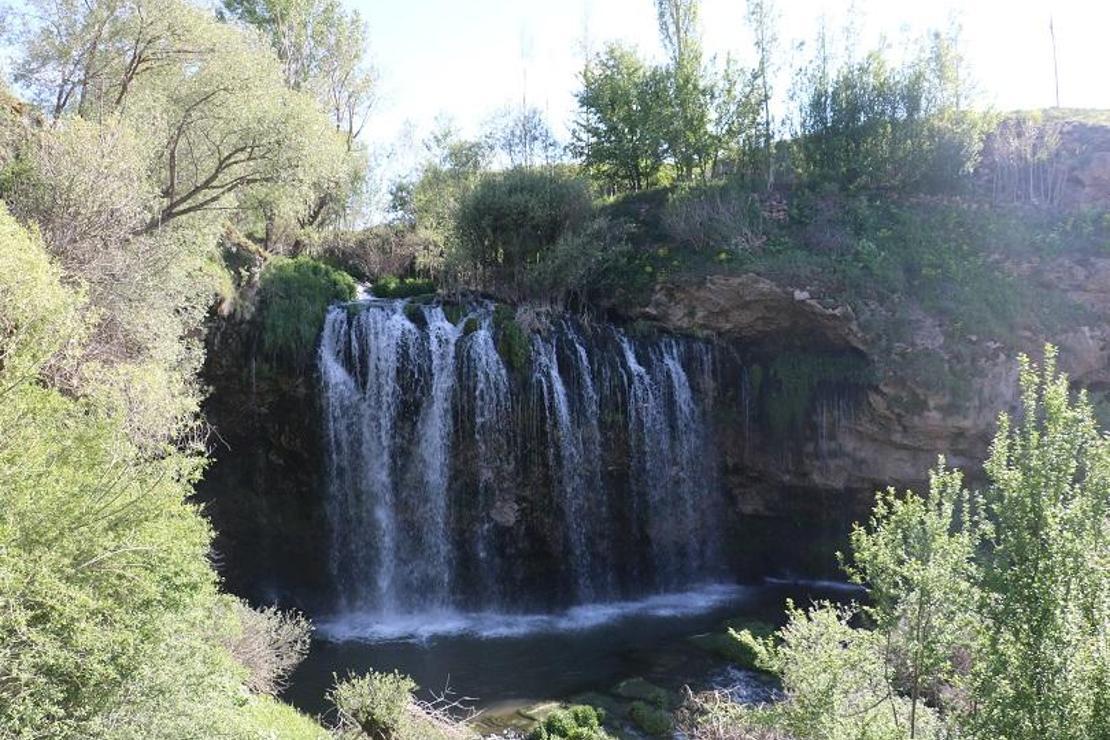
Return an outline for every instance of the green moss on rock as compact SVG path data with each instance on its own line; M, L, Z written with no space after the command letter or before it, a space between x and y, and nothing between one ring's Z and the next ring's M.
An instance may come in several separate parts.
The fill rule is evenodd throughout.
M664 708L676 705L675 698L666 690L640 677L635 677L623 681L613 688L612 693L625 699L640 701L659 708Z
M527 332L522 328L516 320L515 313L510 307L503 305L497 305L494 311L493 318L496 348L502 358L511 369L519 373L526 369L531 356L531 342Z
M645 733L653 737L670 737L673 733L673 724L671 716L668 712L641 701L634 701L629 710L629 717L636 726Z

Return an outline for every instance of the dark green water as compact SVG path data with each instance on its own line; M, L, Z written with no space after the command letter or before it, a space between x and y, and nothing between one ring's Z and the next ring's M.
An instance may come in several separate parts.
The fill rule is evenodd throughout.
M724 666L719 660L689 645L687 637L717 629L723 620L742 616L781 624L787 597L802 605L817 599L847 600L857 594L838 584L823 582L793 583L770 582L754 586L714 585L684 593L652 597L641 601L583 606L555 615L428 614L396 620L362 619L356 614L321 620L310 654L295 674L285 698L306 712L317 714L327 711L324 695L335 673L399 670L411 676L425 689L439 693L447 686L456 697L468 697L476 707L492 707L566 698L586 691L607 689L624 678L640 675L668 688L709 686Z

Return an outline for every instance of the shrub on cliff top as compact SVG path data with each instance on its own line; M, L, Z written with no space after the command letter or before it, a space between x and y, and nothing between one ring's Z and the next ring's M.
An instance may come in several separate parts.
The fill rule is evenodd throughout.
M259 295L259 319L261 347L266 355L299 364L305 362L311 354L328 306L335 301L349 301L355 297L356 285L353 279L344 272L307 257L287 258L279 257L271 260L262 271Z
M452 258L457 271L469 273L492 288L511 289L523 284L527 267L536 263L560 240L585 228L592 214L592 202L587 182L557 171L515 169L502 173L487 175L460 205L455 224L457 243Z

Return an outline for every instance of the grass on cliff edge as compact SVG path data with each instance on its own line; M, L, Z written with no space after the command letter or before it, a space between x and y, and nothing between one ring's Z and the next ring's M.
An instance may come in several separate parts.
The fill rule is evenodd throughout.
M1013 272L1013 266L1065 254L1110 254L1110 214L1094 212L1056 213L1028 208L997 206L968 198L876 194L850 195L796 191L769 205L766 201L750 218L733 208L720 215L705 205L754 197L751 193L725 183L676 193L641 194L610 204L611 213L637 218L634 253L622 269L628 298L646 300L653 286L664 280L683 280L713 274L755 273L789 286L808 288L858 310L877 305L890 315L892 334L898 334L903 312L913 305L940 321L946 333L957 338L967 334L1007 342L1025 330L1050 332L1077 318L1077 308L1051 290ZM696 225L683 231L679 240L669 221ZM702 230L711 233L712 240L697 239ZM697 216L682 219L684 207Z

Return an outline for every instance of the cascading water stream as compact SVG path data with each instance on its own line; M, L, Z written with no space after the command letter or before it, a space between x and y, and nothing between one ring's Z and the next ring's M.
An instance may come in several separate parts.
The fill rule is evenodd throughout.
M526 362L507 362L498 349L504 337L491 306L479 303L451 313L439 306L373 299L329 310L319 352L328 472L326 499L331 573L339 611L402 617L454 611L520 611L540 603L548 607L604 603L687 588L722 575L718 546L724 519L713 444L705 418L714 393L712 347L703 341L670 337L632 337L613 326L588 327L558 316L526 338Z

